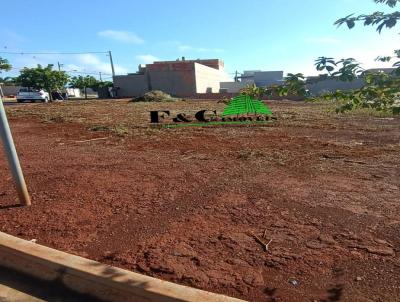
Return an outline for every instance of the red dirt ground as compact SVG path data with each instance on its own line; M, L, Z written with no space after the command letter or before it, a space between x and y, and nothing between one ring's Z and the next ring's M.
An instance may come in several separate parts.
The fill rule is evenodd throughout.
M400 119L368 116L338 116L327 113L318 105L284 102L271 103L271 107L278 117L278 121L270 126L161 129L147 129L145 121L136 127L125 123L126 133L112 131L96 132L88 130L99 114L111 114L108 120L117 123L126 110L140 110L121 101L115 108L107 102L70 105L81 114L79 120L67 120L48 116L49 112L65 108L54 105L28 105L9 108L11 125L33 202L30 208L11 207L18 202L5 160L0 156L0 230L44 245L159 278L252 301L400 301ZM174 105L180 108L214 106L211 102L194 105L189 102ZM266 242L272 239L267 253L254 237L253 233ZM105 141L75 142L95 137L108 137ZM34 111L49 110L40 118Z

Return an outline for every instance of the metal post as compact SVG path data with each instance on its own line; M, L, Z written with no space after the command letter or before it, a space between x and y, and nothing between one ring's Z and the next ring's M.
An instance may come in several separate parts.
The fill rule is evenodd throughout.
M103 73L99 72L100 82L102 82L102 74Z
M0 86L0 137L3 143L4 149L12 174L17 190L19 198L21 205L27 206L31 205L30 197L28 192L20 164L11 133L7 119L3 103L2 95L3 95L2 91Z
M108 51L109 56L110 60L110 61L112 72L113 79L115 77L115 73L113 61L111 51Z

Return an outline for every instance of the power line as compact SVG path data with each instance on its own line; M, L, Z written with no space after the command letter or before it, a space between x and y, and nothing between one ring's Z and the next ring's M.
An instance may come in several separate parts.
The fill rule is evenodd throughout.
M86 74L99 75L99 72L100 72L103 74L101 75L106 75L110 76L113 74L104 73L103 72L99 71L86 71L70 70L64 70L64 72L71 73ZM13 70L21 70L29 67L14 67L10 68Z
M97 51L89 52L14 52L0 51L0 54L7 54L26 55L52 55L56 54L63 55L67 55L86 54L107 54L110 52L105 51L99 52L101 51L95 52Z
M113 60L111 51L107 51L103 51L79 52L22 52L0 51L0 54L4 54L25 55L69 55L88 54L106 54L109 58L112 72L112 76L115 76L115 72Z
M64 72L71 73L85 74L98 75L99 75L99 72L89 72L81 71L77 71L71 70L73 71L66 71ZM111 74L108 74L101 72L102 75L107 75L111 76Z

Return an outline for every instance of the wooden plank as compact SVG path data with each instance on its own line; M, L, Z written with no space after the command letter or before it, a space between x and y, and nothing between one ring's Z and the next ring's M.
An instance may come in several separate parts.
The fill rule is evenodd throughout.
M11 268L43 280L52 281L60 281L69 288L79 293L92 295L106 301L125 301L164 301L168 302L189 301L232 302L237 302L241 300L188 287L180 285L143 275L107 265L91 260L73 255L53 249L0 232L0 265Z

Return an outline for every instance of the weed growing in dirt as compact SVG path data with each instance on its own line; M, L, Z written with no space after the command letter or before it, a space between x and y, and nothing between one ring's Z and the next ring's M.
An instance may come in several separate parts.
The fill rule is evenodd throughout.
M112 126L102 125L94 125L96 126L89 127L88 130L91 131L98 132L102 132L111 131Z
M116 124L118 125L98 125L91 127L89 127L88 131L101 132L110 132L114 133L118 136L125 136L131 133L130 129L126 125L120 124Z
M253 151L247 150L242 150L244 151L240 151L237 157L239 159L246 160L250 159L254 157L264 157L265 155L262 151L258 150Z
M46 123L61 123L70 121L71 120L67 117L62 115L49 115L47 114L42 117L42 121Z
M118 124L120 125L115 125L112 129L113 132L118 136L125 136L129 134L130 134L130 129L124 125L122 125Z

